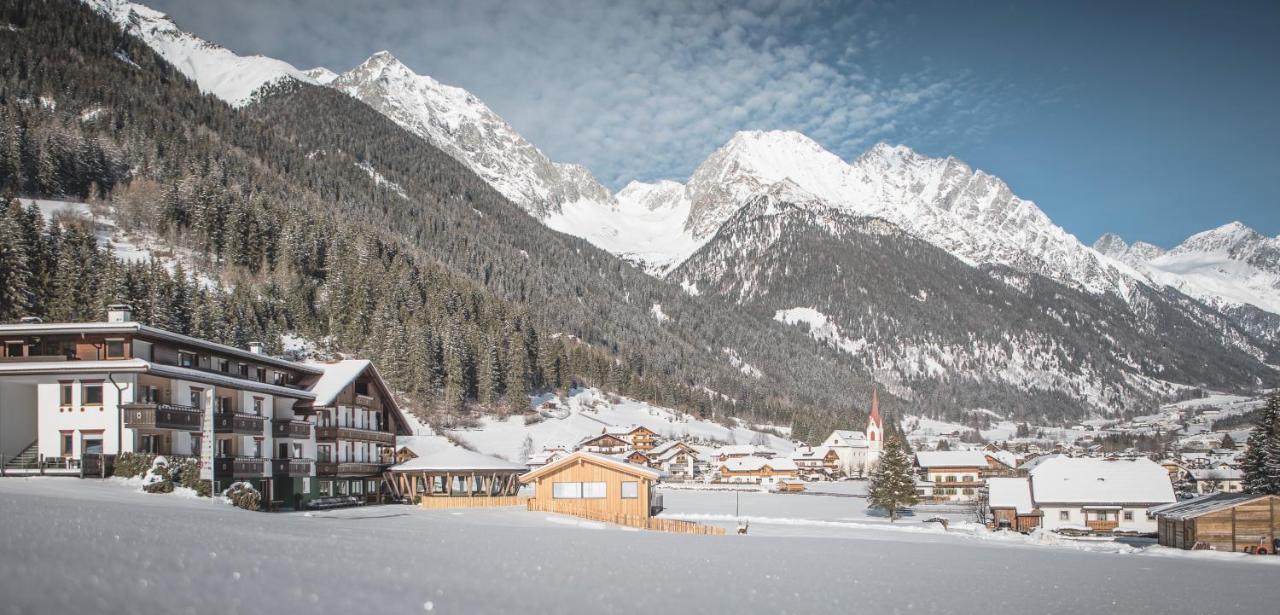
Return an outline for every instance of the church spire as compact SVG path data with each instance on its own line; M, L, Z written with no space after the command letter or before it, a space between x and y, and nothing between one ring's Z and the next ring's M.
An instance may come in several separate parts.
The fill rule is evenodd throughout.
M877 387L873 386L873 396L870 414L870 423L882 428L882 421L878 407L878 392Z

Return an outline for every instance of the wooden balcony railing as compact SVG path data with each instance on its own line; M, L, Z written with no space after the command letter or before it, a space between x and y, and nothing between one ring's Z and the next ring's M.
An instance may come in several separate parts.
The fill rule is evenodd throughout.
M310 438L311 432L311 424L305 421L283 420L274 420L272 423L272 434L274 438L295 438L306 439Z
M320 476L361 476L378 474L389 464L373 462L334 462L318 461L316 465L316 474Z
M214 476L218 479L227 479L260 478L265 476L265 459L261 458L239 457L214 457Z
M198 408L166 403L141 402L122 405L124 417L124 427L132 429L144 429L198 431L201 429L201 421L202 411Z
M312 475L313 461L309 459L287 458L272 459L272 473L274 477L304 477Z
M395 445L395 434L390 432L348 427L324 426L316 427L317 440L322 441L347 440L362 441Z
M1117 528L1119 524L1118 520L1095 520L1091 519L1086 521L1086 526L1091 530L1101 532L1108 532Z
M214 430L218 433L232 433L248 435L263 435L265 426L265 417L256 415L233 412L214 412Z

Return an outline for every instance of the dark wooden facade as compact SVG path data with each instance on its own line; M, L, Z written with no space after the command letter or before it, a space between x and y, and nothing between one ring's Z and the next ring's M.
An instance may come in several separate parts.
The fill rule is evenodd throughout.
M1156 512L1159 544L1180 549L1209 549L1223 551L1275 554L1280 536L1280 495L1217 494L1164 507Z

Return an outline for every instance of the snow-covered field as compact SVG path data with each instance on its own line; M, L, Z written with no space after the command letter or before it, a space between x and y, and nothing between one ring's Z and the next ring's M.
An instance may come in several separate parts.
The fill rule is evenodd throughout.
M566 517L511 509L424 511L405 506L368 507L310 514L254 514L200 499L142 494L120 483L47 478L0 479L0 591L7 611L17 613L113 612L174 613L307 612L579 613L909 611L999 614L1109 612L1214 613L1271 612L1280 595L1275 583L1276 567L1258 563L1263 558L1142 557L980 541L939 531L833 531L825 535L769 535L756 523L748 536L694 536L625 530ZM791 496L795 501L856 499Z
M536 408L551 400L556 408L541 412L542 421L528 426L522 416L510 417L504 420L491 417L482 418L481 428L451 431L450 435L480 452L519 462L524 462L523 450L526 436L530 439L535 452L546 446L572 446L585 437L602 433L606 428L641 425L668 439L691 439L709 442L745 444L751 443L762 434L745 427L728 428L713 422L697 419L670 409L626 398L617 398L617 404L596 389L575 389L567 399L560 400L547 396L533 400ZM783 455L791 454L795 445L783 438L766 435L771 448Z

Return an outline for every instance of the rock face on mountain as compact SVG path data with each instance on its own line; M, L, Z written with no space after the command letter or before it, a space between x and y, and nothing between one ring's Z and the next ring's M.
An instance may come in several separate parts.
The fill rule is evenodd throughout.
M387 51L375 54L358 66L332 80L329 85L365 103L413 133L439 147L465 164L504 195L536 217L541 218L560 212L563 206L584 201L604 206L612 205L612 195L582 166L552 162L474 95L460 88L445 85L427 76L416 74Z

